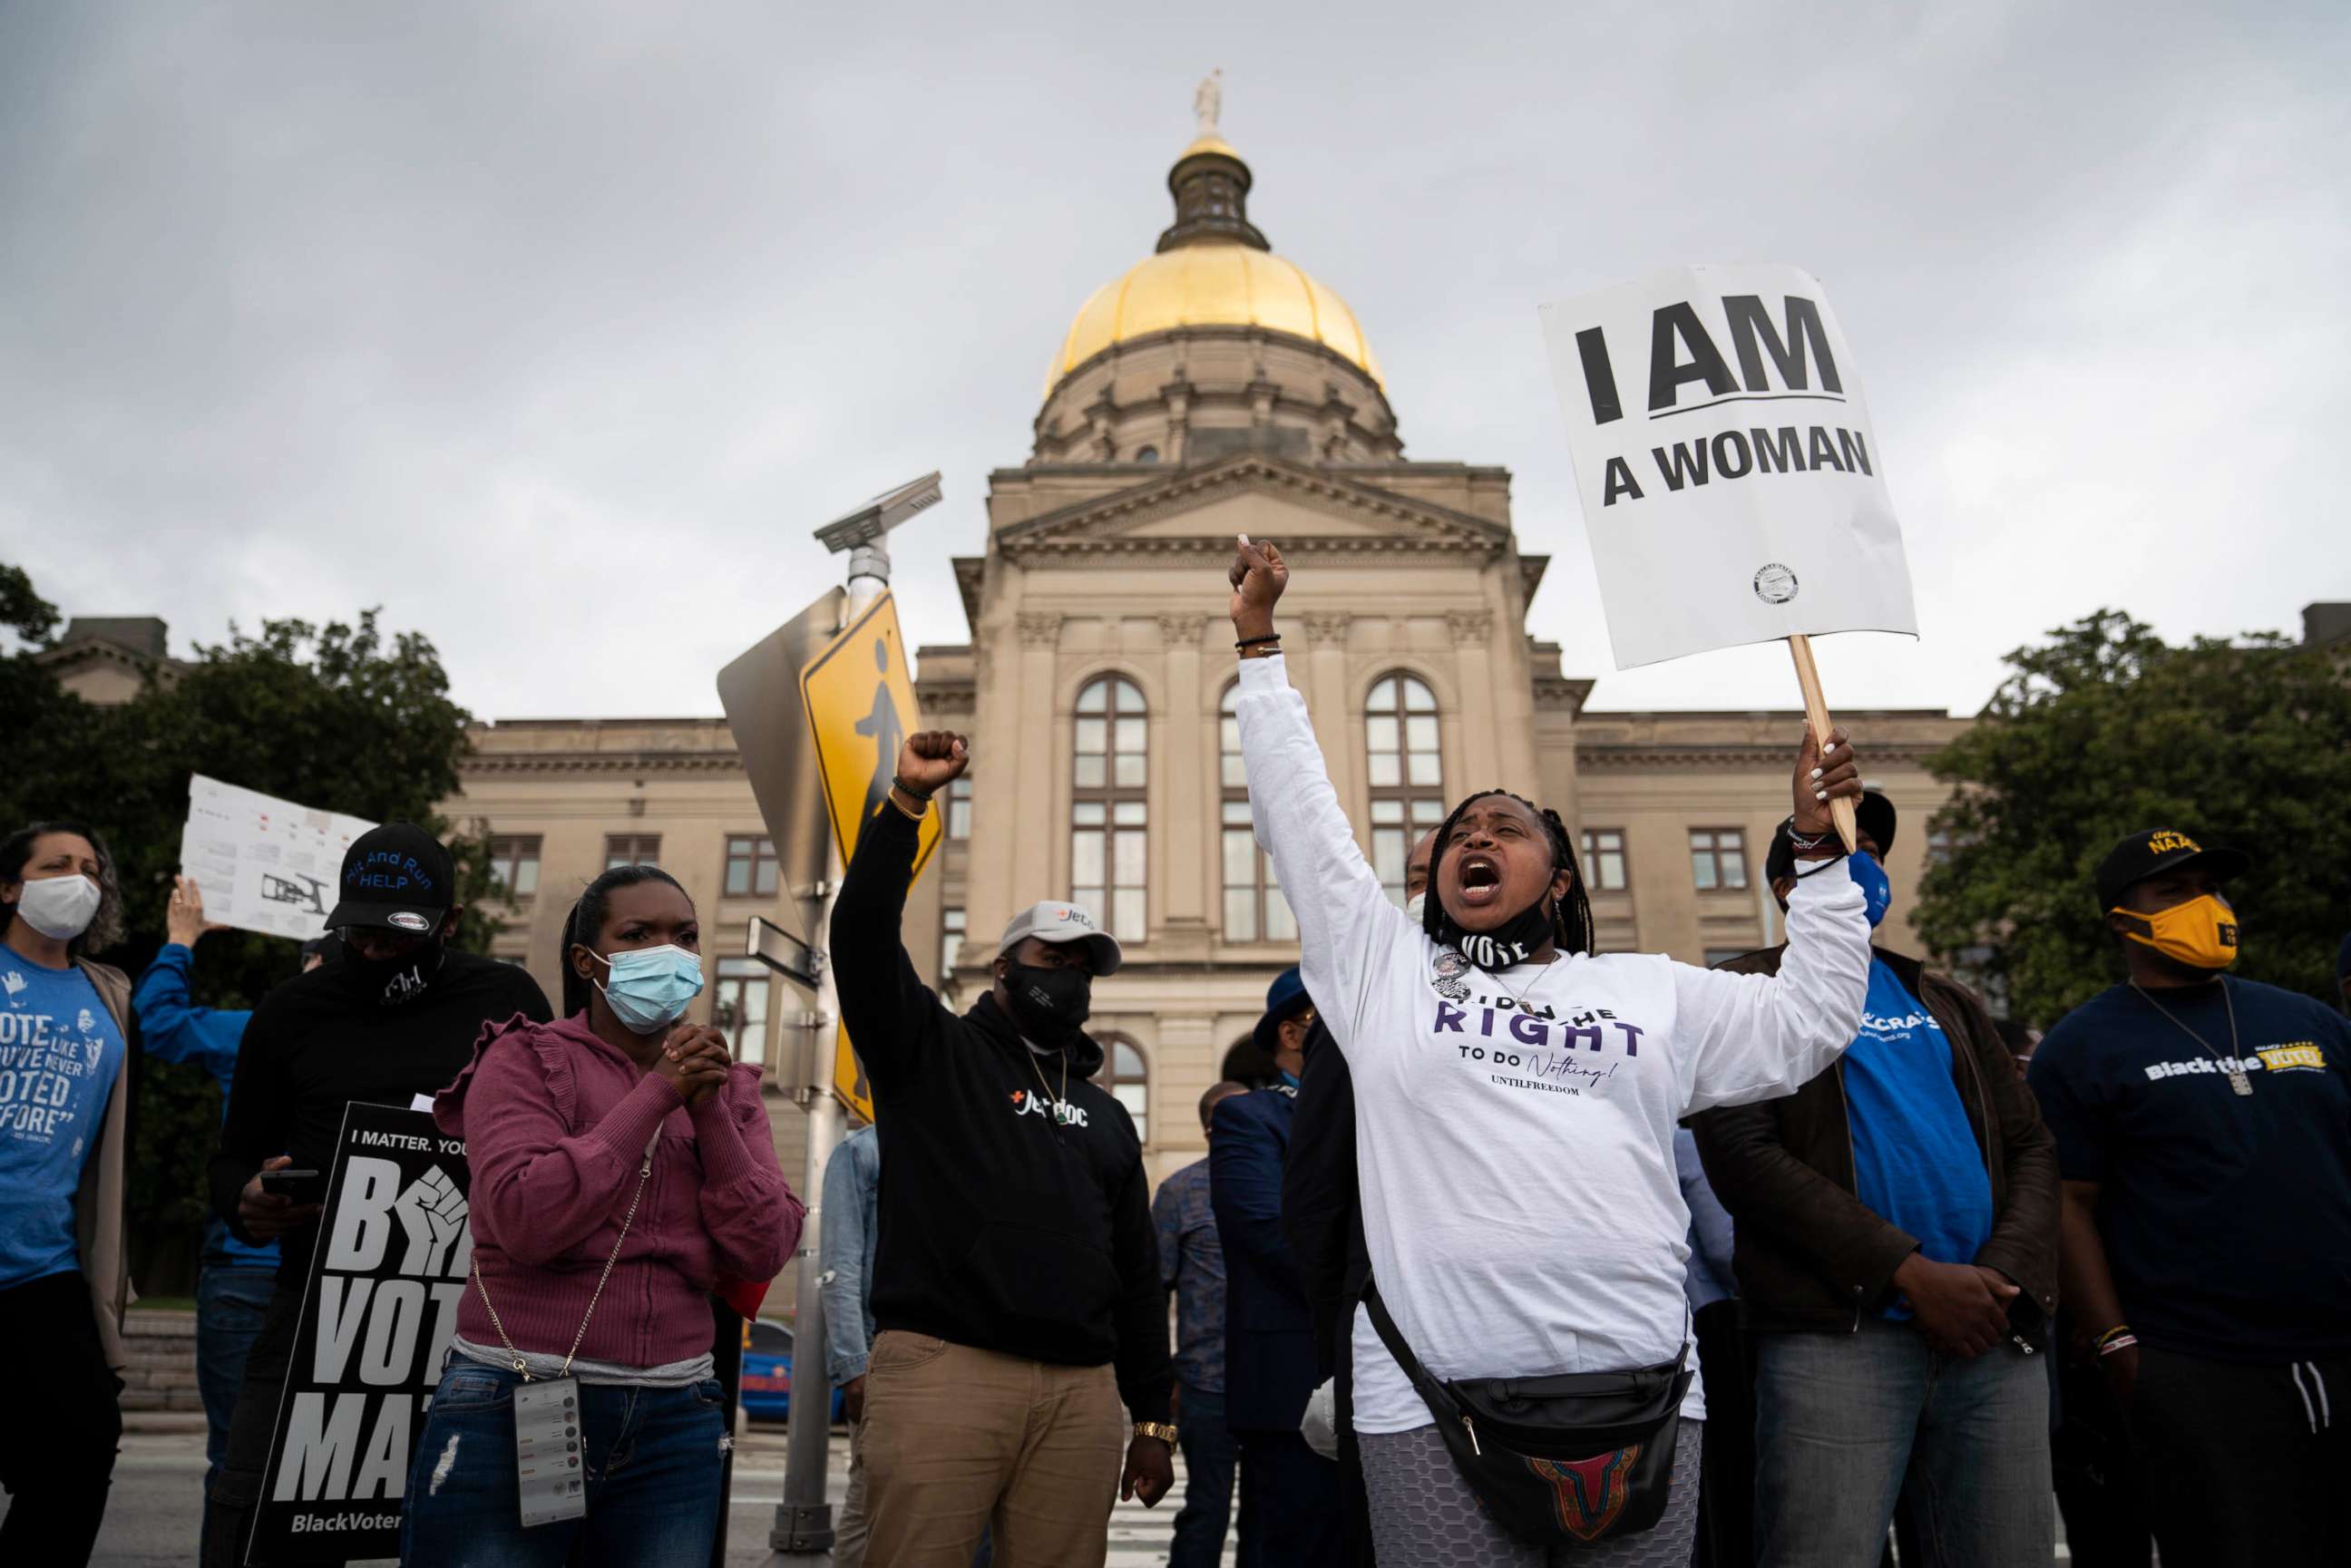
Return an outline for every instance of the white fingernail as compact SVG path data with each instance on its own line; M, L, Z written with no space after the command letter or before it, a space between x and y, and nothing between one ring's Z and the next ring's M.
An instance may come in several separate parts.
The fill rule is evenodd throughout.
M1817 779L1822 777L1823 769L1816 768L1810 772L1813 779Z
M1241 546L1245 547L1249 544L1249 537L1244 532L1237 535L1238 541Z
M1824 801L1828 798L1825 790L1816 790L1816 800Z
M1824 756L1829 752L1834 749L1835 742L1829 742L1823 745L1822 751Z

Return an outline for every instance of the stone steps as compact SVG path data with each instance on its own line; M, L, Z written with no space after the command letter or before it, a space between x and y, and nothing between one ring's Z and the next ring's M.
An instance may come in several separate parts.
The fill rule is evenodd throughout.
M134 1307L125 1315L124 1334L128 1363L121 1374L125 1385L120 1402L125 1411L202 1411L202 1403L196 1377L196 1315L193 1312L145 1310Z

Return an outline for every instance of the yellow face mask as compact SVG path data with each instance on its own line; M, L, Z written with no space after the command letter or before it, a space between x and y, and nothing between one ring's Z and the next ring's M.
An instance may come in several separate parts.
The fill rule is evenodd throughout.
M2219 971L2233 967L2238 952L2238 923L2231 906L2218 894L2207 894L2147 915L2117 907L2110 912L2126 921L2124 936L2191 967Z

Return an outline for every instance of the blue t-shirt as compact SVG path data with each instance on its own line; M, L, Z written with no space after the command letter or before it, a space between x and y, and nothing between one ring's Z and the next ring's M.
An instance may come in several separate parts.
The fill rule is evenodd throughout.
M2144 1343L2222 1362L2274 1364L2351 1354L2351 1023L2309 998L2260 983L2234 979L2154 991L2155 1003L2123 984L2091 998L2049 1030L2029 1070L2065 1179L2099 1183L2099 1230L2126 1317ZM2239 1062L2252 1092L2236 1094L2225 1062ZM2231 1056L2231 1003L2238 1040Z
M0 948L0 1288L78 1269L75 1198L87 1155L99 1136L108 1103L127 1057L127 1046L96 989L78 968L50 969Z
M1950 1041L1938 1024L1883 960L1873 959L1861 1031L1842 1060L1859 1201L1881 1218L1918 1239L1923 1257L1942 1263L1970 1263L1991 1235L1995 1214L1984 1154L1957 1090ZM1907 1319L1912 1311L1898 1300L1885 1310L1888 1318Z

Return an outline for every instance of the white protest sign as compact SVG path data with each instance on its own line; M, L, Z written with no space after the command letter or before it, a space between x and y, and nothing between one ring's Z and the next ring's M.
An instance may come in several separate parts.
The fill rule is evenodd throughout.
M1807 634L1865 629L1917 634L1904 547L1854 360L1819 282L1800 269L1780 265L1681 267L1541 309L1615 661L1623 669L1723 647Z
M306 940L323 935L325 918L336 902L340 862L352 841L377 825L360 819L308 808L199 775L191 775L189 815L181 844L181 872L199 883L208 921L264 934Z

